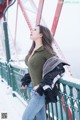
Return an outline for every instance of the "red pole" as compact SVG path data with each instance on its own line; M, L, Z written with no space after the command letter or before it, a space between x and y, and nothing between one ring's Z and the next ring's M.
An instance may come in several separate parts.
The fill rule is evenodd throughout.
M72 120L72 114L70 108L68 106L68 120ZM66 112L66 107L64 101L64 97L60 98L62 99L62 106L65 112Z
M32 26L28 17L27 13L26 13L22 4L20 0L18 0L18 2L22 11L22 12L27 23L30 30L31 32L32 30Z
M64 0L58 0L58 2L55 14L54 19L52 25L52 26L51 30L54 37L55 33L59 19L61 11L63 4Z
M39 3L37 15L36 20L36 25L39 25L41 20L42 13L44 2L44 0L40 0Z

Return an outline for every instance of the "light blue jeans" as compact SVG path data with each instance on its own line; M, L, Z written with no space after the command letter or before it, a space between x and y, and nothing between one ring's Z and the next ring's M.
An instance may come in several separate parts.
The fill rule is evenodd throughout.
M40 96L37 92L32 89L31 92L31 101L30 99L29 103L26 108L23 115L22 120L34 120L34 119L36 115L36 120L46 120L46 116L45 103L45 96L43 95L44 96Z

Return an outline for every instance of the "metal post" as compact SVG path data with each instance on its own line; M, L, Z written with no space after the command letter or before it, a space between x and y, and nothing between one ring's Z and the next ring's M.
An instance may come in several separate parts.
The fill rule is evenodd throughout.
M7 74L7 78L6 78L8 81L8 85L12 86L11 85L10 76L10 67L9 62L11 57L10 54L10 48L9 43L8 30L7 24L6 17L5 15L8 9L9 8L14 4L16 0L15 0L4 10L3 15L4 19L3 26L5 38L5 45L6 55L7 67L8 73Z
M8 63L11 57L10 54L9 41L8 32L7 23L5 15L9 7L10 7L14 4L16 0L15 0L4 10L3 14L4 20L3 25L5 38L5 43L6 55L7 63Z
M4 32L5 38L5 46L6 52L6 56L7 64L9 62L10 58L10 53L9 42L8 33L7 26L7 22L5 20L3 23Z

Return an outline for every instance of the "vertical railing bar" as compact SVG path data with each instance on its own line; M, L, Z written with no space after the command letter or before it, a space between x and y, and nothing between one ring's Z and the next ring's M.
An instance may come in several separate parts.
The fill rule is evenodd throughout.
M61 97L60 93L61 95L60 91L61 93L60 88L60 82L58 88L59 86L59 100L60 110L61 116L60 114L61 120L63 120L63 116L62 107Z
M57 103L55 103L55 104L56 116L57 120L58 120L58 114Z
M66 120L68 120L68 108L66 94L67 96L66 89L66 85L63 85L64 89L64 100L65 106L66 112L65 110L66 114Z
M50 108L48 103L48 120L50 120Z
M0 77L1 75L1 61L0 63Z
M79 116L79 120L80 118L80 89L76 90L78 91L78 106Z
M72 120L75 120L74 108L73 97L72 87L68 87L70 88L70 92L71 100L70 99L71 104L72 116Z
M1 63L1 75L3 79L3 68Z
M53 103L51 103L52 115L52 120L54 120L54 112L53 107Z

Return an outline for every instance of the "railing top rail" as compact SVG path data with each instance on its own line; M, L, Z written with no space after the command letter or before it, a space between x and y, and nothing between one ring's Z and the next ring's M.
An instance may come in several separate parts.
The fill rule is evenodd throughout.
M69 76L66 77L65 75L62 79L60 79L59 83L62 83L64 85L69 85L67 86L72 87L80 90L80 80ZM16 71L17 70L21 71L28 72L28 67L24 66L26 67L22 67L21 65L15 64L11 62L7 65L9 65L11 66L9 67L11 67ZM0 64L4 64L6 67L7 64L6 63L5 61L1 61L0 59Z
M60 79L59 83L61 83L65 85L69 85L67 86L72 87L79 89L80 91L80 80L75 78L70 77L66 78Z

